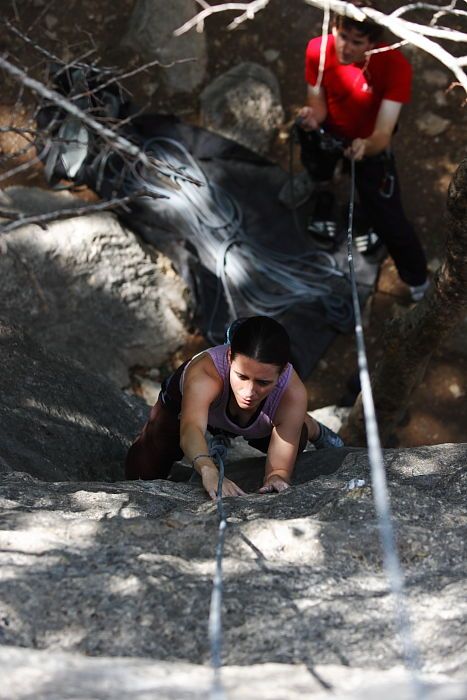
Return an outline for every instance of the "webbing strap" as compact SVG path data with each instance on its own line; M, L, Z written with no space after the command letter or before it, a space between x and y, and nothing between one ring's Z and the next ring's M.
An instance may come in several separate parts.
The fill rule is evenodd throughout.
M384 569L395 601L395 619L402 644L404 661L411 674L415 699L420 700L426 697L417 673L420 668L420 659L418 650L414 642L404 587L404 578L397 550L383 457L370 380L361 313L352 252L355 191L355 162L352 157L351 162L350 195L347 240L348 258L355 323L355 330L362 398L373 494L383 554Z

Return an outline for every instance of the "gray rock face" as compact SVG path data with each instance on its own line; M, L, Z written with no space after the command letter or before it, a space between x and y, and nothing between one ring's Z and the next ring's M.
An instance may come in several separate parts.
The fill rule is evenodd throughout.
M184 341L189 310L187 289L167 258L139 242L135 235L122 227L113 214L102 213L51 223L45 231L33 224L2 236L3 254L0 253L0 276L2 280L2 294L0 298L0 316L23 326L43 346L54 352L64 353L83 362L88 368L111 378L120 386L128 385L128 368L134 365L161 366ZM76 200L70 197L27 188L10 188L4 195L8 204L26 213L53 210L76 205Z
M200 697L208 678L202 669L187 668L186 664L209 664L207 621L217 535L217 511L198 485L165 481L106 484L46 483L16 474L5 474L1 480L0 517L0 634L5 648L0 658L11 677L22 653L32 668L20 687L32 688L36 670L49 694L40 695L41 683L36 684L34 697L60 698L85 697L92 676L112 673L110 661L54 656L61 650L90 656L126 656L115 678L90 697L117 698L116 677L125 689L141 668L146 685L136 684L135 698L146 698L159 682L160 698ZM393 604L382 569L378 532L370 487L346 490L350 478L369 479L366 455L362 450L343 449L305 453L297 469L295 486L283 494L226 499L228 522L224 563L224 664L243 668L225 671L229 686L243 687L247 678L256 678L256 697L295 698L300 688L324 698L326 684L331 685L339 697L372 698L378 683L380 698L412 698L407 683L385 671L400 666L400 645L394 629ZM414 630L426 672L454 677L460 683L431 689L428 698L460 698L465 690L465 637L467 612L465 591L466 469L467 445L385 451L385 460ZM248 459L228 467L228 475L249 490L261 477L264 459ZM285 664L272 686L254 664ZM54 651L41 671L41 658L8 647ZM128 657L147 657L165 664L132 663ZM242 695L234 688L232 698L254 698L251 690Z
M267 153L273 134L282 122L284 117L281 101L278 81L270 70L254 63L244 61L216 79L204 89L201 95L201 115L204 126L261 154Z
M126 698L139 700L207 700L212 689L212 673L208 668L185 663L169 663L123 658L92 659L77 654L54 652L42 652L4 647L0 652L0 662L3 668L0 700L89 700L119 700ZM337 700L380 700L413 700L413 689L407 677L399 668L385 673L373 668L353 669L335 666L319 666L309 670L304 665L263 664L254 666L227 667L221 672L228 700L301 700L310 696L315 700L329 700L330 692L324 688L325 679L333 679L333 692L331 697ZM423 700L465 700L467 684L452 682L445 678L433 676L423 682Z
M207 61L206 35L192 30L180 36L174 36L173 32L198 13L200 9L198 4L192 0L137 0L130 21L128 32L123 41L124 45L143 55L148 61L158 58L163 65L186 59L194 60L158 70L157 74L168 86L173 93L188 93L197 88L205 77Z
M33 475L45 480L101 480L123 478L123 459L130 443L141 427L146 411L142 404L119 390L113 383L90 372L73 360L61 357L43 349L21 331L0 319L0 446L0 473L27 472L21 479L26 493Z

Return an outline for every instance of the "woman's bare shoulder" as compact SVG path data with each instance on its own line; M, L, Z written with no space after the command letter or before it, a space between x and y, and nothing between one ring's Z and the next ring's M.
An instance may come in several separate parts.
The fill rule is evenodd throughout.
M308 399L306 387L305 386L294 369L292 368L291 376L282 396L277 410L276 417L279 421L286 418L292 414L290 412L303 414L306 412Z
M192 359L186 369L184 379L184 385L185 387L193 382L197 384L204 379L210 384L214 383L219 386L223 386L223 382L209 353L205 351L201 353Z

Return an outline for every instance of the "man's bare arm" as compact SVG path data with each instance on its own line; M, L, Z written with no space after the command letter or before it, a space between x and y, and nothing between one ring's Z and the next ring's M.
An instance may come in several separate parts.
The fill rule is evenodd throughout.
M323 88L315 88L309 85L308 84L307 97L307 105L300 110L299 115L301 118L301 126L305 131L318 129L320 125L325 119L327 115L327 109L325 93Z
M351 156L356 160L360 160L364 157L377 155L385 150L390 144L392 135L396 126L400 113L402 107L402 103L389 100L383 100L379 109L375 124L375 128L370 136L364 139L358 138L354 140L347 151L347 155Z

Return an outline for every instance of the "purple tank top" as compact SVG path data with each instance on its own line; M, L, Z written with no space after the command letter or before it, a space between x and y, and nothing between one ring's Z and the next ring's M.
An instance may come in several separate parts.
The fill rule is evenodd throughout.
M264 438L270 435L274 426L274 416L280 401L292 375L292 366L289 362L280 375L277 384L267 397L259 413L253 422L247 426L242 427L230 420L227 414L227 407L230 395L230 383L229 379L230 369L228 358L229 345L225 344L203 351L209 354L223 382L223 389L220 395L210 406L208 416L208 426L230 432L248 439ZM185 372L183 372L180 383L180 389L183 394L183 381Z

